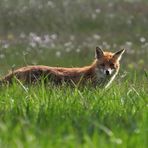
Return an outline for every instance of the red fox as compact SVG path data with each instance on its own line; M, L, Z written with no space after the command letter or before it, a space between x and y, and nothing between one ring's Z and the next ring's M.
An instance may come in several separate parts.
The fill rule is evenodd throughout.
M74 68L54 67L44 66L40 65L34 66L29 66L23 67L13 71L5 76L1 79L1 83L8 83L8 84L12 83L14 78L25 83L35 83L35 82L43 80L48 83L49 81L54 83L55 84L69 83L77 85L78 84L83 84L87 82L89 82L95 86L99 86L108 87L114 79L117 74L119 70L120 65L119 62L125 50L123 49L115 53L109 52L105 52L101 49L102 48L96 47L95 54L95 59L91 65L83 67Z

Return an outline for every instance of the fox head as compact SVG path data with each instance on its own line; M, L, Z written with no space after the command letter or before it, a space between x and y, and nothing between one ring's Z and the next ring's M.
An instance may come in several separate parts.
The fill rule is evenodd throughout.
M124 53L125 49L120 50L114 53L110 52L104 52L101 48L97 47L96 48L95 54L96 62L95 60L96 66L96 72L99 76L104 78L105 77L110 77L114 75L114 74L118 72L120 66L120 62L119 64L121 57L122 59L122 54Z

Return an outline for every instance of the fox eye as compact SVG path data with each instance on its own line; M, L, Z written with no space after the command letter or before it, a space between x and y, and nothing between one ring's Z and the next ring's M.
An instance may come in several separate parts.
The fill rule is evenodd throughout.
M101 67L105 67L105 64L103 63L99 65L103 66Z

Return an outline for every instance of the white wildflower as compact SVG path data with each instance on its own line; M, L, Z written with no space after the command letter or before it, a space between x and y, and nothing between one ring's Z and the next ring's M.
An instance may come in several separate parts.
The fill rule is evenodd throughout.
M56 54L57 57L60 57L61 56L61 52L59 51L57 51Z
M143 37L141 37L140 40L141 43L143 43L147 40Z
M33 39L34 41L40 44L42 42L41 37L37 36L36 35Z
M49 36L50 35L44 35L43 39L44 37L44 43L46 44L51 42L51 40Z
M132 42L128 41L127 40L126 45L131 46L132 46Z
M0 59L6 58L5 57L5 55L4 54L0 54Z
M79 47L78 49L77 47L76 52L79 53L80 51Z
M36 47L36 43L32 41L28 44L32 47Z
M114 5L114 3L110 2L108 3L108 7L113 7Z
M43 7L43 5L41 3L38 7L38 9L42 9Z
M68 47L72 45L72 42L67 42L63 45L66 47Z
M72 42L75 38L75 36L73 35L72 36L71 34L70 39Z
M102 10L98 8L94 11L97 13L100 13L101 11Z
M55 5L52 1L48 1L47 3L47 7L48 6L52 8L56 7L55 6Z
M57 34L52 34L51 37L51 39L55 40L56 38L57 40Z
M91 16L93 20L96 19L97 16L94 12Z
M71 50L71 48L66 48L66 52L70 52Z
M95 40L100 40L101 38L101 36L97 34L94 34L93 37Z
M51 43L51 48L55 48L55 44L53 43Z
M22 32L20 35L20 38L25 38L26 37L25 33Z
M131 25L132 24L132 20L130 19L128 19L127 22L128 25Z
M5 43L2 47L6 49L9 48L9 43Z

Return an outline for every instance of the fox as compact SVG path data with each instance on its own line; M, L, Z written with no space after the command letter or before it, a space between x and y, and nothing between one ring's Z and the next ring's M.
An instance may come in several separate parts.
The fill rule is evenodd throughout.
M95 52L95 57L94 61L90 65L82 67L75 67L71 68L61 67L53 67L41 65L31 66L31 65L23 67L17 69L12 71L3 77L0 81L1 84L12 84L14 79L16 79L21 82L30 84L33 83L44 81L44 83L52 82L52 83L57 85L65 83L69 83L74 85L85 84L88 82L94 86L105 87L105 88L109 87L109 86L115 78L119 71L120 67L120 61L122 57L122 55L125 51L125 49L120 50L114 53L113 52L103 51L100 47L96 47Z

